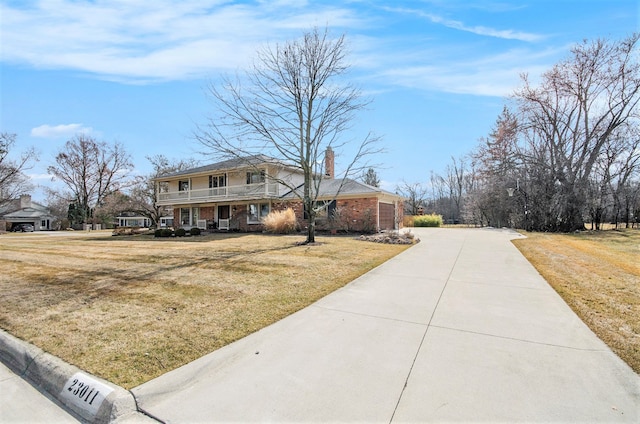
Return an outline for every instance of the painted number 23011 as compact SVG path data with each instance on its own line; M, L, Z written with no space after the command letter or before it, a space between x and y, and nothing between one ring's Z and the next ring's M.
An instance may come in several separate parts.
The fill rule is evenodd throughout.
M90 405L93 405L93 402L100 393L97 389L91 386L84 382L80 381L76 378L77 379L73 379L71 386L69 386L67 390L73 395L77 397Z

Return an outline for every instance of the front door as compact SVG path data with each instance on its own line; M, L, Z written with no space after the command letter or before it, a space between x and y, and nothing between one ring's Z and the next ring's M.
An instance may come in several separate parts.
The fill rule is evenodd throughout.
M229 219L230 215L230 207L229 205L225 205L223 206L218 206L218 219Z
M229 229L230 207L229 205L225 205L223 206L218 206L218 228L227 230Z

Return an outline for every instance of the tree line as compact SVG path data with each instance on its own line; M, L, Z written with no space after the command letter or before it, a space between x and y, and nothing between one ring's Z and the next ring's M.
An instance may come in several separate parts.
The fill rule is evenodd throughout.
M122 144L117 142L109 143L84 134L78 134L66 142L54 158L55 163L46 169L53 179L62 183L60 188L45 188L47 198L45 202L56 219L58 228L66 228L88 223L98 223L108 226L114 222L114 218L123 212L131 212L150 218L153 223L157 223L161 216L165 216L168 212L156 204L156 192L152 178L190 168L196 165L196 160L171 160L162 155L148 156L152 171L149 175L132 175L133 165L130 155ZM0 207L35 188L26 173L38 159L37 153L33 148L19 154L19 160L11 160L9 155L16 140L16 134L0 133Z
M621 40L586 40L572 48L569 55L542 75L536 84L523 74L521 87L514 92L490 131L469 154L450 162L443 174L431 173L428 183L401 183L396 191L406 197L406 213L414 215L423 212L441 214L446 223L517 227L539 231L572 231L585 228L586 223L597 229L607 220L630 227L640 218L640 65L638 61L638 33ZM267 152L299 167L305 174L305 190L299 196L311 212L319 190L323 147L338 147L341 133L348 128L355 113L368 104L350 84L328 84L345 71L343 36L333 41L315 28L300 40L262 51L258 66L247 74L254 88L245 93L228 80L219 88L209 90L222 112L195 133L195 138L208 150L224 157ZM131 176L132 159L121 144L100 141L80 134L65 143L47 172L66 186L60 191L49 189L48 206L72 223L106 222L119 211L132 211L156 221L167 212L158 207L152 178L195 166L195 160L170 160L160 154L149 158L153 170L149 176ZM37 158L34 150L24 151L18 160L9 160L8 154L15 141L15 134L1 133L0 138L0 204L32 188L24 173ZM361 179L372 186L380 184L375 169L355 166L362 158L378 151L371 148L377 137L365 136L344 175L362 170ZM308 239L313 241L313 228L311 224ZM322 79L310 78L321 71ZM291 111L291 117L280 111Z
M638 33L618 41L602 39L583 42L572 48L568 56L542 75L539 83L533 83L526 74L522 76L522 85L511 96L488 136L481 138L475 148L461 159L454 158L443 174L432 173L428 183L403 183L397 189L408 198L407 213L413 213L420 208L443 215L446 222L462 222L475 225L514 226L528 230L567 232L583 229L587 226L598 230L605 221L630 227L640 219L640 65L638 61Z

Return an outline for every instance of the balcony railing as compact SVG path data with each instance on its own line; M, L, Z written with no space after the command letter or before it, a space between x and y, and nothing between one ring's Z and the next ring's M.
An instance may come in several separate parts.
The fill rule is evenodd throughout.
M158 202L161 204L170 204L184 202L224 201L226 200L230 201L234 200L251 199L265 197L272 197L278 195L278 184L274 183L261 183L257 184L249 184L234 186L176 191L164 192L158 194Z

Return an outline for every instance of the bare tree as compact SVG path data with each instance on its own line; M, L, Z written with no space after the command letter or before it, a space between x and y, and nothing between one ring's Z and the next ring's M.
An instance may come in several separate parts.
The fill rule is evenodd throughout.
M362 99L360 90L341 79L349 69L344 60L346 51L344 35L331 40L327 31L320 31L316 28L303 35L302 39L289 42L259 51L256 63L246 74L246 89L239 78L234 82L227 78L221 87L210 86L209 92L218 107L218 114L209 120L207 125L196 130L195 138L214 156L227 159L233 158L245 162L247 166L256 166L256 155L264 154L300 171L304 177L304 184L301 190L286 179L277 179L272 175L265 176L287 187L303 202L309 223L306 242L315 242L315 226L320 185L324 177L324 154L329 148L337 152L353 141L343 139L357 112L365 108L369 102ZM370 134L356 144L351 162L344 169L343 176L356 175L362 171L366 157L376 152L373 146L378 139Z
M91 216L92 209L99 205L109 193L122 188L131 183L131 179L127 173L133 168L129 155L120 143L108 144L104 142L99 142L92 138L84 135L78 135L67 142L62 150L56 156L56 165L48 166L48 172L56 178L63 182L71 192L75 202L75 210L79 220L86 223Z
M397 186L396 191L408 200L405 201L405 213L409 215L419 215L420 209L424 207L426 202L427 194L428 189L419 183L408 183L404 181L399 185Z
M442 215L445 219L446 223L456 224L462 222L463 201L466 194L468 177L466 174L466 158L457 159L452 157L452 163L445 168L445 177L434 172L431 173L430 182L432 193L431 199L429 199L428 207L436 213Z
M68 215L69 211L69 205L74 201L67 192L67 198L64 194L56 190L49 188L44 188L46 194L48 195L45 203L53 218L51 227L60 230L70 228L70 223Z
M16 139L16 134L2 132L0 135L0 206L22 194L33 189L33 185L31 184L29 179L24 173L25 170L29 169L37 158L35 151L32 149L23 152L17 160L10 160L9 155Z
M632 208L639 194L640 185L634 183L634 179L640 177L640 127L624 125L610 138L604 148L609 166L603 174L608 177L606 181L607 187L613 198L613 216L616 228L622 218L628 228L630 228Z
M637 125L640 96L640 65L637 60L639 34L635 34L619 42L611 42L606 40L586 41L572 49L571 56L543 75L542 82L536 88L523 76L524 86L514 94L518 103L525 136L528 143L528 163L536 167L529 170L547 181L539 181L536 187L544 187L552 192L546 194L548 214L540 229L570 231L584 228L584 217L587 211L590 179L608 141L620 127L633 121Z
M514 189L518 187L524 194L525 190L519 183L517 152L518 123L516 117L509 109L505 107L496 122L488 137L480 139L477 148L470 154L475 174L473 201L469 205L478 209L472 214L481 225L500 226L513 225L512 212L512 204L507 197L508 189ZM454 163L454 168L450 170L449 185L453 186L453 193L457 193L465 180L459 166ZM527 226L523 219L523 227Z
M197 161L192 159L171 160L160 154L159 155L147 156L147 160L151 163L152 167L151 173L137 180L131 191L131 199L130 208L134 211L151 219L154 225L158 223L161 217L168 213L165 206L158 206L158 199L159 191L155 184L154 179L163 175L181 171L192 168L197 165Z

